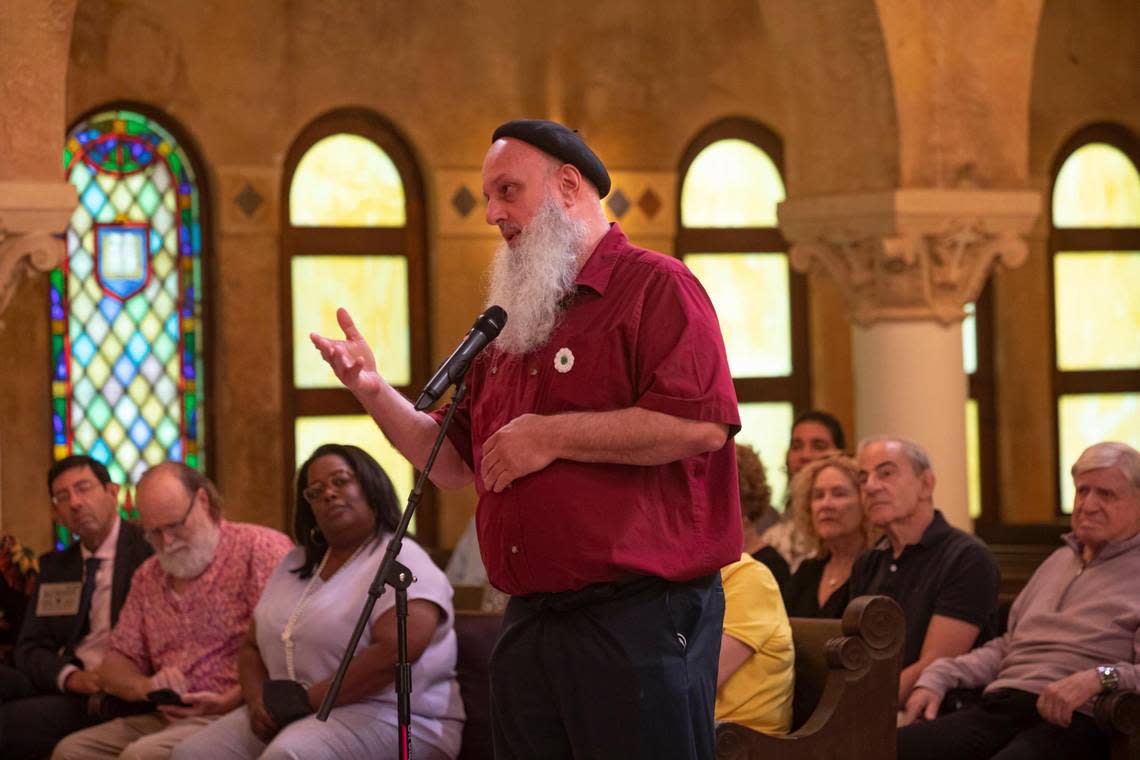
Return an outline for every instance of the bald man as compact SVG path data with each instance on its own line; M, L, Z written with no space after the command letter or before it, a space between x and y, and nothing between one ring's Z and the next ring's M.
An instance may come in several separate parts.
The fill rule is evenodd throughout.
M496 129L482 169L487 219L503 236L492 267L488 302L503 306L510 317L498 340L469 367L467 397L460 403L431 477L445 489L475 483L480 551L492 585L512 596L491 665L493 732L496 758L713 758L713 713L724 601L718 569L738 559L742 538L732 435L740 428L737 405L720 330L710 300L694 276L678 260L636 247L605 216L600 202L611 187L606 168L578 134L554 122L519 119ZM421 415L379 376L371 350L344 311L338 312L345 339L312 338L327 362L372 415L392 443L416 466L423 466L445 410Z

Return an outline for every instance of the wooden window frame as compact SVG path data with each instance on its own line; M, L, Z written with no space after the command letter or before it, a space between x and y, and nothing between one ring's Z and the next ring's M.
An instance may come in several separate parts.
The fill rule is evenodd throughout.
M1125 127L1110 123L1098 123L1081 128L1067 140L1058 152L1051 168L1048 199L1049 227L1048 263L1050 350L1052 373L1052 396L1051 409L1054 456L1059 468L1067 463L1061 463L1060 440L1059 400L1064 395L1140 392L1140 369L1062 371L1058 366L1055 262L1057 253L1096 253L1116 251L1140 251L1140 226L1128 228L1058 228L1054 225L1052 200L1059 172L1074 152L1089 143L1106 143L1122 151L1140 172L1140 138ZM1070 516L1062 511L1058 478L1053 476L1052 489L1056 518L1067 522Z
M715 253L719 254L777 252L789 258L789 307L792 371L787 377L733 378L738 403L790 402L795 414L811 407L811 377L807 277L791 269L788 245L778 227L728 228L694 228L685 226L682 219L681 194L688 171L699 153L713 143L725 139L742 139L765 151L784 180L784 162L782 142L774 132L754 121L737 117L730 117L716 122L701 130L684 151L678 167L677 235L674 254L679 260L692 253Z
M426 208L424 185L418 162L408 142L392 124L374 112L358 108L337 109L317 117L300 131L286 155L281 188L281 279L282 369L284 382L283 425L285 493L289 495L285 511L286 526L291 524L294 480L296 470L295 427L297 417L310 416L367 414L351 392L344 387L307 389L294 386L291 258L295 256L396 255L405 257L407 262L410 345L410 383L395 389L406 396L414 394L426 381L430 368ZM297 227L290 222L290 190L298 164L312 146L322 138L344 133L362 136L379 146L394 163L404 186L406 223L401 227ZM438 538L438 514L434 488L426 488L416 510L416 540L423 546L434 546Z

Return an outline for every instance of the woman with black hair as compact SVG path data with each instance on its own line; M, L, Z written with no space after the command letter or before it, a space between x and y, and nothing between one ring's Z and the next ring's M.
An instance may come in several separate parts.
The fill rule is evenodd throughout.
M186 740L172 753L175 760L296 757L315 758L398 757L397 707L394 686L396 643L394 595L389 589L378 601L327 722L317 721L313 713L323 700L400 514L392 485L377 462L356 446L329 444L319 447L298 471L294 531L298 544L272 575L260 599L239 659L239 677L246 705ZM412 734L417 758L453 759L458 752L464 714L455 677L456 647L450 584L421 547L409 538L404 540L398 560L416 576L408 592L408 654L413 663Z

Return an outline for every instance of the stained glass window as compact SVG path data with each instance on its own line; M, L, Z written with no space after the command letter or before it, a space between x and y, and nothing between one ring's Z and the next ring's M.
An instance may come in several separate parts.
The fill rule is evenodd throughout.
M1069 469L1085 447L1104 440L1118 440L1140 448L1140 300L1140 174L1137 169L1140 142L1131 132L1112 125L1097 125L1075 135L1061 152L1062 159L1053 187L1051 248L1053 253L1055 367L1054 386L1057 408L1059 510L1065 514L1072 511L1073 486Z
M356 111L328 114L307 127L297 138L287 158L286 228L283 236L290 318L286 327L291 437L285 466L290 475L322 443L356 444L373 455L392 479L402 504L413 486L413 468L384 438L382 432L332 373L310 342L310 333L341 337L336 318L337 307L345 307L371 346L383 378L407 396L425 379L427 355L425 322L426 302L422 185L410 150L377 118ZM421 541L433 543L436 523L432 493L426 491L415 520Z
M731 118L710 126L695 138L683 159L679 206L680 226L675 251L699 279L716 309L740 405L742 428L737 440L754 445L760 454L773 488L773 505L782 509L785 484L784 460L795 410L809 407L811 382L808 373L806 291L802 275L791 273L785 243L777 227L777 205L786 195L781 174L782 146L775 134L755 123Z
M107 465L113 479L122 485L119 498L125 515L131 515L134 486L148 467L166 460L179 460L197 468L204 465L202 278L201 200L194 167L183 147L161 124L137 112L118 110L99 113L74 126L67 137L64 155L65 176L78 190L79 202L67 229L67 257L62 267L50 274L50 296L54 456L57 460L74 453L85 453ZM65 545L71 538L58 526L57 545Z

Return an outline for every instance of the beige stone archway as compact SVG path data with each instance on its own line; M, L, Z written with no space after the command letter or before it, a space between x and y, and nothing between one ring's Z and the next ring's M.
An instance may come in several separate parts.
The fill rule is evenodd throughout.
M880 1L816 7L813 14L791 4L765 4L780 31L772 36L784 42L783 77L802 85L789 91L788 119L797 125L798 142L788 150L789 197L780 209L781 229L792 244L792 265L803 271L827 274L838 285L851 317L856 436L890 432L917 440L927 447L941 476L938 501L952 522L968 528L965 428L966 377L962 369L961 326L963 304L976 299L995 265L1018 267L1028 256L1027 237L1039 213L1041 197L1027 187L1029 97L1041 3L1033 0L1007 4ZM844 161L853 142L859 145L856 159Z

